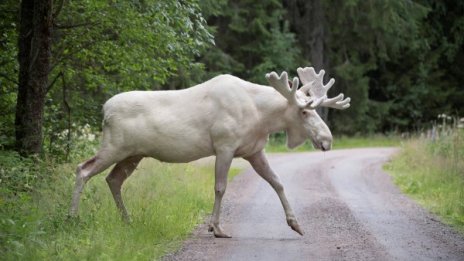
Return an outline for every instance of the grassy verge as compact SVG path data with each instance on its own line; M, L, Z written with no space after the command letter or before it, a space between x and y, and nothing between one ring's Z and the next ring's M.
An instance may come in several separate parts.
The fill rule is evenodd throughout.
M401 153L395 156L391 162L385 166L386 170L390 172L393 177L395 182L403 192L409 195L425 207L431 211L442 217L444 221L455 226L464 233L464 132L456 131L450 135L440 138L434 142L428 140L420 139L412 140L405 145Z
M214 196L213 185L213 168L196 166L189 164L166 164L150 159L143 160L140 166L124 185L123 194L127 208L132 215L133 223L128 226L121 221L110 192L104 180L106 173L101 174L89 181L81 198L80 216L78 220L68 220L66 216L74 180L74 171L76 164L54 164L45 162L34 164L0 151L0 160L7 162L0 169L2 175L0 197L0 254L2 260L153 260L176 248L206 216L211 211ZM15 170L20 175L35 177L27 187L12 187L12 180ZM236 174L240 171L232 168L230 177Z
M334 138L334 146L333 144L334 149L358 148L367 147L396 147L401 145L404 140L398 136L373 135L369 136L356 136L352 137L342 136Z
M350 137L344 136L334 137L333 148L334 149L360 148L365 147L389 147L400 146L403 140L397 136L372 135L370 136L358 136ZM271 137L269 142L266 147L266 152L285 152L292 151L296 152L313 151L314 149L310 141L306 141L303 145L293 150L291 150L286 147L285 139L282 135L275 137Z

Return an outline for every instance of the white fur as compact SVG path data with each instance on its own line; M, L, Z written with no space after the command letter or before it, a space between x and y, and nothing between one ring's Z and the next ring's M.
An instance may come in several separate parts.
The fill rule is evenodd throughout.
M230 75L220 75L206 82L187 89L175 91L135 91L118 94L107 101L104 106L103 137L102 149L111 148L121 160L132 155L138 155L156 158L166 162L187 162L215 154L215 151L225 149L233 151L235 157L249 156L263 149L270 133L285 130L288 135L289 147L293 148L301 144L309 137L310 133L322 133L324 138L330 139L330 132L318 115L314 112L307 118L301 116L297 108L287 106L287 100L272 88L247 82Z
M306 139L310 138L315 147L326 150L330 149L332 137L329 129L314 110L301 107L285 93L284 88L277 91L272 87L254 84L230 75L220 75L206 82L184 90L168 91L135 91L118 94L107 101L104 106L103 137L101 148L95 157L79 165L76 177L76 184L70 214L77 215L79 196L87 180L117 162L117 164L107 179L117 205L125 219L129 219L120 194L121 185L143 157L151 157L167 162L187 162L211 155L216 155L216 199L211 224L211 229L217 237L228 237L219 226L219 215L221 202L227 182L227 174L233 157L242 157L248 160L260 175L268 181L276 190L283 204L289 225L297 232L302 233L287 201L282 186L268 165L263 152L269 134L280 131L286 131L288 147L293 148L303 143ZM302 92L293 90L292 94L301 98L308 97Z

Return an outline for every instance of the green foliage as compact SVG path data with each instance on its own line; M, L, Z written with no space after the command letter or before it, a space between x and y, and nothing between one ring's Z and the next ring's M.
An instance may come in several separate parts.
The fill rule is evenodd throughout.
M81 198L80 216L77 220L67 218L67 212L74 183L75 169L78 162L82 160L82 156L88 157L93 154L94 147L83 145L82 150L74 150L70 157L72 163L58 164L52 160L36 162L19 157L16 153L3 151L0 155L1 190L0 195L0 254L4 260L156 260L169 251L173 251L189 235L196 225L202 222L206 214L211 211L214 197L213 170L212 166L200 166L185 164L166 164L150 159L143 160L134 174L128 179L123 188L123 196L133 221L131 225L123 224L105 180L105 173L100 174L88 182ZM229 179L238 173L237 169L232 169ZM28 175L34 177L26 186L22 183L29 179ZM83 139L80 143L89 143Z
M191 62L194 57L199 55L200 51L214 41L207 28L197 1L190 1L119 1L115 2L101 1L66 1L58 18L58 28L53 53L56 66L51 76L51 80L59 73L63 73L68 93L68 99L73 111L73 120L96 126L100 121L101 104L109 97L122 91L152 89L158 88L181 67L190 69L199 65ZM55 88L50 95L52 104L62 104L62 88ZM67 30L66 26L83 25Z
M354 58L352 63L347 63L335 67L335 72L342 80L339 88L343 88L343 84L347 86L345 92L347 96L352 97L353 101L352 100L350 109L342 112L343 113L335 112L334 113L335 118L330 125L334 127L334 131L342 133L354 134L355 132L370 133L374 132L376 125L376 120L368 116L372 111L369 110L369 101L368 96L369 84L369 79L365 75L365 67L359 64L358 58ZM357 119L354 122L353 119Z
M456 130L451 134L442 136L435 141L423 139L413 140L405 145L401 153L396 156L385 168L393 175L395 182L403 191L411 196L424 206L440 216L447 222L457 226L460 230L464 231L464 175L464 163L461 161L464 156L464 132Z
M378 135L364 136L342 136L334 137L334 146L333 144L334 149L343 149L355 148L378 147L398 147L406 140L396 135L382 135L376 134Z
M67 129L76 132L70 125L98 127L101 121L101 105L111 96L119 92L137 89L176 89L188 87L222 73L230 73L251 81L265 84L264 74L273 70L280 71L285 70L294 76L296 67L309 65L312 61L302 55L311 53L311 45L295 38L312 39L294 33L296 26L286 10L291 1L209 0L167 1L103 1L105 0L54 1L55 26L53 31L52 68L49 78L52 85L47 97L45 121L45 140L67 148L69 142L58 144L55 136ZM410 130L426 127L440 113L462 114L464 106L464 90L461 85L464 81L463 66L464 4L459 1L358 1L324 0L324 43L326 70L338 80L331 94L342 92L353 98L352 107L346 111L330 111L329 124L335 133L354 134ZM0 117L0 146L10 148L14 140L14 119L17 85L17 25L19 2L11 0L0 3L0 49L0 108L3 113ZM300 12L307 12L311 5L295 0ZM214 36L216 45L212 45Z
M206 47L214 43L212 36L203 17L198 0L178 1L99 1L82 0L78 1L55 1L54 6L54 19L52 54L52 68L49 76L50 88L47 98L45 120L46 139L53 140L55 134L68 128L71 122L80 125L89 124L93 127L99 126L101 121L101 105L111 96L119 92L137 89L160 89L170 76L175 75L181 68L185 71L201 71L203 67L198 63L192 62ZM16 101L18 67L16 59L17 53L17 39L16 24L18 24L19 2L7 0L1 2L0 39L0 64L2 69L0 73L0 108L3 113L0 117L0 145L10 147L13 142L14 132L14 116ZM66 113L66 105L71 111L71 120Z
M17 52L17 32L19 1L3 0L0 4L0 196L0 255L5 259L41 260L46 259L155 259L188 233L210 207L212 175L199 175L212 170L184 165L170 165L149 161L130 180L124 193L134 217L133 227L124 226L120 221L102 175L91 182L84 194L81 219L72 222L65 219L76 163L94 152L98 137L93 134L101 123L101 107L105 100L116 93L137 89L176 89L188 87L222 73L230 73L257 83L265 83L264 74L270 71L287 71L294 76L296 67L308 65L312 62L301 54L311 53L311 43L298 41L286 9L288 1L174 0L116 1L95 0L54 1L55 22L53 31L52 64L44 121L44 155L40 158L23 158L9 150L14 142L14 123L18 75ZM464 2L431 0L397 1L323 0L325 26L324 39L327 71L338 80L332 93L341 91L352 98L352 107L344 112L332 111L328 122L334 133L361 134L422 128L442 112L464 114L463 64L464 58ZM420 142L406 150L404 159L396 159L392 167L401 186L453 222L462 224L463 208L462 175L462 134L441 138L437 143ZM334 148L398 145L402 140L392 137L344 138L335 138ZM283 136L276 135L271 139L268 151L286 151ZM311 150L312 145L307 143L298 150Z
M19 4L14 0L7 0L0 2L0 112L2 112L0 115L0 148L5 147L11 147L14 142L14 129L13 129L17 86L18 65L16 57L17 55L17 17Z
M377 147L393 147L400 146L404 140L398 136L394 135L382 135L360 136L345 136L343 135L334 137L332 149L349 149L354 148ZM266 147L266 152L305 152L316 151L310 141L307 141L302 145L293 150L287 149L284 133L279 133L279 134L271 136L269 141Z
M5 201L4 195L14 193L29 192L33 190L37 180L39 177L36 173L37 169L38 170L32 158L25 158L21 157L18 153L8 151L0 150L0 162L2 163L0 166L0 196L2 196L1 201Z
M197 1L151 1L133 2L121 1L117 2L99 1L73 1L64 6L58 23L63 26L85 24L68 31L59 31L54 53L57 61L63 63L62 69L69 72L68 79L75 79L88 90L102 89L114 93L135 89L152 89L153 85L162 83L181 66L188 65L204 46L212 42L212 37L205 27L207 22L202 18ZM56 71L61 71L59 67Z
M396 127L412 126L412 121L420 121L425 108L418 108L424 98L424 88L430 87L423 85L425 74L417 74L426 61L422 54L428 51L427 40L423 38L422 30L423 22L428 10L426 6L410 1L326 1L326 8L335 5L339 8L333 10L328 17L327 25L330 29L329 56L334 68L340 89L353 98L352 107L348 111L334 112L333 124L335 131L351 134L358 132L367 133L390 130Z
M284 132L280 132L270 136L268 143L266 144L265 151L270 153L277 152L303 152L314 151L314 148L312 144L309 140L300 146L294 149L289 149L286 144L286 136Z
M44 148L49 155L53 155L53 161L62 162L77 159L81 159L87 156L88 152L91 151L95 154L100 141L100 135L94 133L99 133L93 130L89 124L82 126L77 126L76 124L72 124L70 129L65 129L59 132L53 129L46 129L46 131L52 135L46 137L44 144Z
M231 73L257 83L265 83L264 75L272 70L283 71L281 70L296 71L295 65L299 63L299 48L296 43L294 34L289 31L289 23L284 19L285 12L280 1L258 1L243 0L239 1L228 1L222 13L213 15L208 18L209 24L215 28L216 48L212 48L205 52L201 60L205 63L208 72L207 77L219 73Z
M463 74L454 68L461 68L463 44L462 37L464 31L462 15L464 3L451 1L342 1L337 4L339 14L328 18L332 36L330 56L336 72L345 71L354 71L352 79L344 73L339 74L347 94L353 97L352 111L346 112L357 121L349 123L345 113L335 112L334 129L345 133L382 131L419 129L429 126L438 114L443 112L463 114L462 98L464 95L462 87ZM355 67L350 70L345 67Z
M22 157L16 152L0 150L0 243L0 253L4 259L7 251L13 251L20 248L24 250L24 246L22 242L24 234L28 232L31 219L30 215L36 211L31 204L33 197L42 177L39 172L46 173L45 165L38 165L36 159ZM42 233L38 231L34 231L34 235L30 235L31 237L35 236L35 232Z

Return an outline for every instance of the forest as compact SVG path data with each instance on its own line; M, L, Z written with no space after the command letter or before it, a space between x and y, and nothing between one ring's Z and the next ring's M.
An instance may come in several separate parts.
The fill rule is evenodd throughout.
M334 77L336 82L330 90L329 97L342 93L351 98L351 108L341 111L324 108L317 110L334 135L334 149L361 147L398 147L398 152L384 167L399 189L449 224L464 232L464 69L464 1L437 0L69 0L1 0L0 5L0 255L3 260L156 260L174 251L211 212L214 195L214 165L169 164L150 159L144 160L122 190L134 220L128 227L120 219L103 175L97 177L83 190L80 215L75 220L68 216L77 165L96 153L102 130L102 107L106 100L118 93L135 90L176 90L188 88L221 74L231 74L254 83L267 84L265 73L288 71L290 78L297 75L296 68L310 66L326 71L326 78ZM286 152L282 133L276 133L268 144L266 152ZM229 172L229 180L244 170L233 166ZM293 152L313 150L308 141Z
M303 0L240 1L214 0L152 1L146 0L124 1L86 0L28 1L4 0L0 5L0 66L0 148L13 149L27 155L43 152L67 154L73 145L73 134L79 133L86 124L97 131L101 128L101 107L105 100L118 93L131 90L159 90L187 88L219 74L228 73L256 83L266 84L264 74L271 71L286 71L295 76L297 67L309 66L326 70L337 82L330 92L337 93L342 92L352 98L352 107L342 113L324 110L319 112L335 134L357 135L398 133L424 131L432 126L440 114L463 116L464 103L464 63L464 3L460 1L419 0L415 1Z

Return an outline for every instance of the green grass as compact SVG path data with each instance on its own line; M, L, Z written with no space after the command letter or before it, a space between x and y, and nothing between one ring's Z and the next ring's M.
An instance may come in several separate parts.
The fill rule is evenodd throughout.
M455 131L452 135L441 138L434 142L422 139L416 139L407 143L399 154L395 156L391 162L384 167L393 177L395 182L403 192L407 194L431 211L442 217L444 221L457 227L459 231L464 231L464 133Z
M401 143L405 140L397 136L373 135L368 136L356 136L352 137L342 136L334 138L334 146L333 144L334 149L358 148L367 147L396 147L401 145Z
M0 254L2 260L155 260L180 246L181 242L189 235L196 225L202 222L207 214L211 212L214 196L213 183L214 175L212 166L204 167L187 164L166 164L150 159L144 159L136 171L123 186L123 197L133 220L129 226L122 222L104 178L106 173L99 174L89 181L81 198L80 217L76 220L67 220L67 212L74 181L74 171L76 164L60 164L40 163L49 167L36 169L31 167L29 171L39 171L38 176L47 175L42 182L35 182L36 186L29 190L16 191L3 186L0 195ZM238 173L240 169L231 169L230 178ZM8 169L2 167L3 172Z
M373 135L368 136L353 136L355 137L339 136L340 137L335 136L333 139L333 149L363 148L364 147L393 147L400 146L403 141L404 140L397 136ZM271 137L266 147L266 152L285 152L292 151L296 152L315 151L310 141L307 141L302 145L293 150L287 149L285 141L285 137L281 136L276 137Z
M272 137L266 145L265 150L267 152L301 152L314 151L314 149L311 143L312 142L307 141L303 144L295 149L291 149L287 148L285 140L273 140Z

